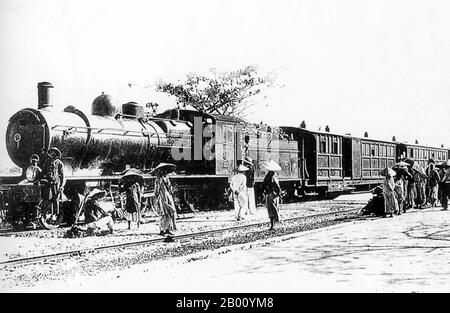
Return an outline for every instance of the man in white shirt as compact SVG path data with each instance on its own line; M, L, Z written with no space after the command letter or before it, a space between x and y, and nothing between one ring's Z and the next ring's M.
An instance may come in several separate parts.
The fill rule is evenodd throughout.
M242 173L249 170L245 165L240 165L237 169L237 173L233 176L231 180L230 187L233 193L233 199L236 219L239 220L243 219L243 216L247 210L248 201L247 196L247 181L246 176Z

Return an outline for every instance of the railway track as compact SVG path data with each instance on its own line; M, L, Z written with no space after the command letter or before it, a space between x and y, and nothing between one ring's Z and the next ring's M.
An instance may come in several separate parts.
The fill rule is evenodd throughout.
M81 249L64 252L28 257L12 259L0 262L0 268L14 267L28 265L39 263L56 261L78 257L84 257L90 254L111 250L121 249L139 246L143 246L163 242L168 239L165 237L135 241L108 245L87 249ZM185 234L176 235L172 237L174 240L189 239L189 238L202 237L209 235L223 233L229 231L236 231L248 228L267 226L268 222L256 222L258 223L253 223L203 231ZM287 218L282 220L283 223L299 221L314 218L329 216L338 215L360 211L359 207L352 209L330 212L314 214L297 217ZM256 231L253 233L262 232L267 232L266 228L265 230Z

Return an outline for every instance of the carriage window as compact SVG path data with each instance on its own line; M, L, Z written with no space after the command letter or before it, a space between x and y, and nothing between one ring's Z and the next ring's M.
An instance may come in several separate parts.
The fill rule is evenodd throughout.
M226 142L227 141L227 137L228 127L224 125L222 127L222 136L223 142Z
M326 153L326 148L327 144L325 136L321 136L320 139L320 153Z
M245 143L248 144L250 140L250 135L249 134L245 134L244 139Z
M230 125L223 125L223 139L225 143L234 141L233 140L233 127Z
M371 156L375 156L375 145L371 145Z
M333 138L332 153L334 154L338 154L338 138L333 137L335 138Z

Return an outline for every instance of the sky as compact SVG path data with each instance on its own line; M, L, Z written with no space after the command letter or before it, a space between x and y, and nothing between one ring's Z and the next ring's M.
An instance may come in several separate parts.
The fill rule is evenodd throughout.
M329 124L332 132L362 136L366 130L372 138L390 140L394 134L398 141L418 142L426 145L450 147L450 3L446 0L223 0L158 1L146 0L0 0L0 95L3 103L0 107L0 146L5 147L5 132L9 117L22 108L37 107L37 82L48 81L54 85L55 104L60 110L70 104L89 112L92 100L103 92L110 94L117 105L130 101L160 103L166 109L175 105L174 99L141 86L151 85L159 79L176 82L190 72L204 73L213 67L221 71L233 70L249 65L257 65L261 72L277 71L279 87L268 90L249 115L249 121L281 125L297 126L305 119L308 128L314 130ZM1 166L10 162L5 148L0 148ZM127 85L135 82L133 89Z

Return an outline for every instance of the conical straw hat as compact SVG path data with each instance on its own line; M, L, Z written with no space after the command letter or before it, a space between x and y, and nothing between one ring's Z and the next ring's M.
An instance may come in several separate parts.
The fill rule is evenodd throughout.
M279 164L272 160L268 161L263 164L263 168L267 170L268 171L281 171L282 169Z

